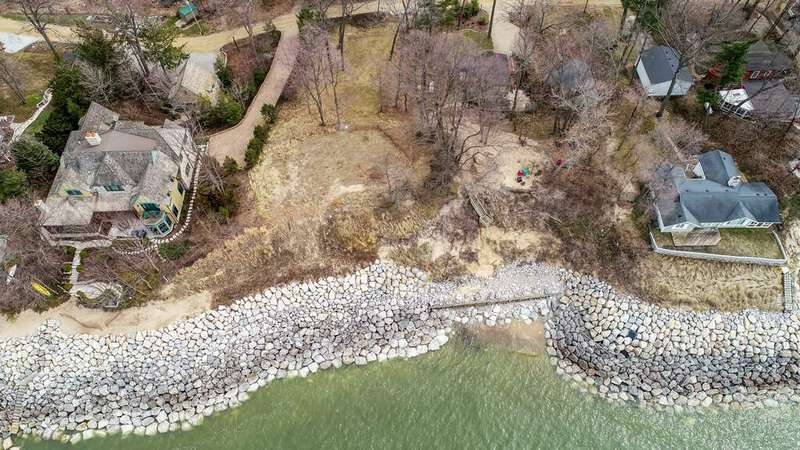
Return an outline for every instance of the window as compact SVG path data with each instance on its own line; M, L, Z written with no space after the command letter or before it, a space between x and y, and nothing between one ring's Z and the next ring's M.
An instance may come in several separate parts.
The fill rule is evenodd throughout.
M166 225L168 224L162 222L162 223L158 225L158 228L161 233L167 233L169 230L169 225Z
M179 212L176 206L173 205L172 208L172 210L175 216L178 217L179 213Z
M171 225L172 223L172 222L169 216L165 216L164 218L164 222L165 221L167 225Z
M67 189L66 192L68 195L75 196L82 195L82 192L79 190L71 189Z
M177 186L178 193L179 192L182 196L184 193L184 189L181 183L179 182Z
M106 191L113 192L119 192L125 190L119 185L105 185L104 187Z
M751 71L750 79L758 79L759 75L760 75L760 71L753 71L752 73Z
M160 211L160 209L157 204L153 203L142 203L141 205L144 211Z

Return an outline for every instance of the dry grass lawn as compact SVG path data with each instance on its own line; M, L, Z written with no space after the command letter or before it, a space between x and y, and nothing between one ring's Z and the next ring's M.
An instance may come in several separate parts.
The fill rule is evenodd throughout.
M5 56L15 69L15 74L20 82L25 97L25 102L21 104L18 98L4 83L0 83L0 115L12 115L16 116L15 122L21 122L25 120L35 111L37 103L41 100L43 92L47 87L52 77L53 69L52 55L48 53L19 52Z
M251 225L175 277L176 294L211 289L219 302L283 281L344 272L377 257L378 242L382 239L403 239L414 233L435 212L430 207L415 205L412 200L389 202L388 190L406 184L409 189L417 189L428 172L426 159L415 154L406 142L405 117L377 113L378 97L375 81L378 67L385 61L392 38L392 25L368 28L348 27L346 45L347 68L339 84L346 130L338 131L331 124L335 124L332 101L326 103L328 126L319 127L318 118L302 95L294 95L280 106L279 120L272 132L260 163L249 172L249 192L254 208L248 214Z

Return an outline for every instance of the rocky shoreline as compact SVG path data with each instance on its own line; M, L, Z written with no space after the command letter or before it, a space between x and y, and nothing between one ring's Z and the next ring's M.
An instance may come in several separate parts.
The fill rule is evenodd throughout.
M800 313L770 313L758 311L735 313L677 311L659 307L619 293L598 279L565 271L565 294L552 303L545 330L550 359L559 374L582 385L584 390L613 401L637 403L641 406L680 411L686 408L713 405L725 409L741 409L776 406L783 403L800 403Z
M542 283L561 284L552 270L534 265L512 267L498 274L504 282L471 280L445 283L427 283L421 271L378 262L348 276L274 287L260 293L158 330L125 335L62 335L56 322L47 322L31 336L0 340L0 413L0 432L4 432L3 448L13 446L7 432L16 421L22 434L74 443L112 433L147 435L193 428L209 415L239 405L251 393L275 379L303 377L322 369L416 356L438 349L447 342L452 322L472 319L496 323L516 318L530 320L538 316L537 304L432 310L431 306L496 297L536 295L551 287ZM467 286L469 295L457 292Z
M193 428L208 415L236 406L259 388L276 379L306 376L319 370L420 355L438 349L447 342L454 325L477 323L491 326L546 317L544 334L550 359L559 374L612 401L635 402L642 406L680 410L687 407L718 405L723 408L744 408L800 401L800 314L748 312L734 314L681 312L660 308L621 294L594 278L537 264L511 266L499 270L491 279L468 278L438 283L428 282L420 271L378 262L346 277L278 286L158 330L111 336L64 335L55 322L48 322L29 337L0 340L0 426L4 449L14 446L6 433L16 421L22 434L74 443L112 433L147 435Z

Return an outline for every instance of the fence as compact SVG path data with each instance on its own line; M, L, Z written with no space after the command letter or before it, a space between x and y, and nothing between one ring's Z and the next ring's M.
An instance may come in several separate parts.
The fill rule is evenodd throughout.
M771 266L784 266L788 261L785 250L779 238L776 233L772 231L783 257L779 259L748 256L725 255L712 253L667 249L658 246L651 231L649 233L651 245L655 253L672 256L708 260L723 262L753 264Z

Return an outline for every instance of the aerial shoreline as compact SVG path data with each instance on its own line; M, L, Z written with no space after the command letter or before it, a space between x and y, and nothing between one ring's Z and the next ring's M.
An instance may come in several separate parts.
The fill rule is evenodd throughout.
M747 362L751 365L765 359L764 370L747 372L691 394L672 394L669 387L674 381L663 367L663 386L652 379L637 386L633 381L650 363L649 354L613 339L579 342L581 351L576 351L576 340L592 335L608 337L634 315L643 340L651 323L664 323L660 318L648 321L647 314L681 314L701 321L719 317L718 313L679 313L647 305L617 292L594 278L535 264L503 267L493 279L429 283L422 272L379 262L346 277L279 286L159 330L107 336L63 335L52 320L31 336L0 340L0 354L4 358L2 408L9 410L22 398L20 430L27 435L73 443L113 433L145 435L189 429L201 423L203 417L241 404L251 393L275 379L307 376L321 369L418 356L446 345L453 331L469 324L467 329L512 350L549 356L559 375L582 384L585 390L614 401L638 403L642 406L680 410L692 406L747 408L797 401L797 372L774 370L774 361L793 360L800 352L792 340L775 337L758 345L755 335L742 345L759 355ZM459 304L480 298L497 299L553 291L557 277L565 279L566 295L521 303L430 311L430 305ZM728 321L756 321L753 329L769 329L770 324L798 327L798 314L750 313L724 315ZM676 346L666 339L646 342L648 351L674 354L677 361L689 362L703 344ZM600 299L607 308L619 307L602 321L577 325L575 311L586 311ZM723 357L707 370L725 371L746 359L746 355L733 355L727 365ZM641 358L620 362L621 348ZM485 331L494 325L510 325L494 333ZM773 383L765 383L764 372L776 375ZM204 348L198 344L200 338L215 344Z

